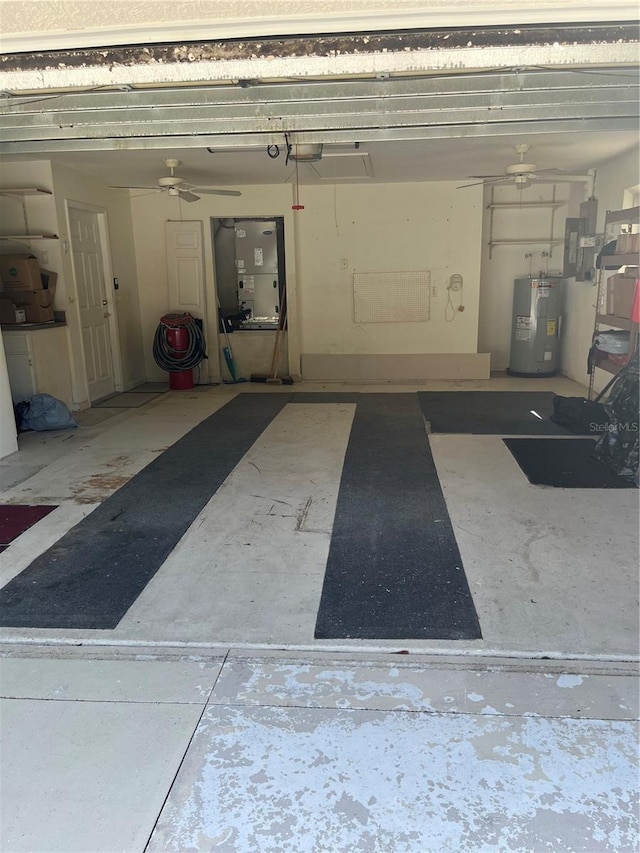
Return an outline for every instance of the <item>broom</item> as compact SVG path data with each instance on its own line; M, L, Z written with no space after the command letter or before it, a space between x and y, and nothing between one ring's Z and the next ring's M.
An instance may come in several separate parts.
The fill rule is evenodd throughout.
M251 374L250 379L253 382L260 382L270 384L282 384L293 385L293 377L287 376L281 378L277 376L278 367L281 345L286 318L286 292L283 292L281 299L279 321L275 339L273 352L270 369L268 374Z
M225 384L235 384L247 381L243 378L238 378L237 375L232 351L224 318L222 315L220 301L218 300L219 315L222 326L225 342L223 349L224 358L231 377L229 380L223 380Z

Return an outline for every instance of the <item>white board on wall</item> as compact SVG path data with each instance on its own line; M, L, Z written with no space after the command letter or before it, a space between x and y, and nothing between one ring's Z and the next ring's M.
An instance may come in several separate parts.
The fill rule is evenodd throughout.
M430 270L415 270L409 271L370 272L353 273L354 322L361 323L412 322L430 320Z

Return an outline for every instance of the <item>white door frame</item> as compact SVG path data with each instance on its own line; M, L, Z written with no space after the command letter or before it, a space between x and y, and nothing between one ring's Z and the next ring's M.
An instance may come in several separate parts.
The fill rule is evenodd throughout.
M114 390L120 392L124 390L124 385L116 307L113 286L113 272L106 209L88 203L65 199L65 208L67 232L71 236L70 211L74 209L95 214L97 218L105 286L105 297L109 316L108 321L112 368L114 380ZM80 324L80 317L76 273L73 258L73 250L70 254L71 267L73 272L73 298L75 302L75 312L78 324ZM86 388L88 383L87 379L84 344L80 335L80 344L83 354L83 365L73 365L76 369L80 367ZM73 351L70 356L73 361Z

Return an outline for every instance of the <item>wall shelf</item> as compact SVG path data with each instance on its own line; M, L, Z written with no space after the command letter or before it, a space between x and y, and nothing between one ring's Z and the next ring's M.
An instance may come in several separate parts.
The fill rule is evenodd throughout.
M498 209L531 208L544 208L561 207L567 203L563 201L539 201L537 202L499 202L491 203L486 206L486 209Z
M640 207L636 206L637 207L624 209L616 211L607 211L606 218L607 225L618 224L626 224L630 225L637 224L640 220Z
M52 191L34 187L29 187L25 188L0 188L0 195L17 196L42 196L46 195L48 196L52 195Z
M622 364L615 362L611 362L607 359L594 363L594 367L602 370L608 373L615 375L626 365L626 362Z
M7 223L6 227L25 228L21 233L7 234L0 234L0 241L28 242L34 240L59 240L58 236L50 232L42 231L38 233L30 233L30 227L27 215L27 207L25 198L44 197L52 197L52 192L48 190L36 187L21 187L17 188L9 187L0 187L0 196L11 197L18 200L22 208L23 222L10 225Z
M560 239L551 240L547 237L543 237L541 238L515 239L503 240L497 240L491 241L488 245L492 246L503 245L523 245L527 244L538 245L544 244L545 245L557 245L561 244L565 241Z
M490 211L489 226L489 239L487 244L489 248L489 258L492 258L493 248L497 246L540 245L548 248L548 256L552 255L554 247L564 244L564 237L560 239L554 239L554 225L556 210L566 205L567 202L556 199L556 185L554 184L551 199L544 201L532 201L500 202L494 201L494 187L491 188L491 201L486 205L486 209ZM494 239L494 215L501 210L516 210L525 208L541 210L546 209L550 210L549 219L549 236L541 238L507 239Z
M600 325L608 325L623 330L630 331L632 326L631 320L611 315L596 314L596 322Z
M609 280L616 289L619 277L607 276L607 272L615 271L624 266L636 268L636 273L621 277L622 280L637 277L640 266L640 255L636 253L603 256L603 262L598 271L595 321L592 341L606 326L629 332L627 363L637 347L639 324L631 319L627 319L600 312L608 307L608 298ZM604 245L610 241L619 237L621 227L637 228L640 223L640 207L606 212L604 228ZM588 400L594 399L594 389L596 369L615 375L625 366L606 357L598 360L594 358L589 378Z
M605 264L604 268L608 270L616 270L624 266L640 266L640 255L636 253L631 253L629 254L624 254L605 256Z
M57 240L59 239L58 235L44 233L46 234L29 234L7 235L0 235L0 241L19 241L42 240Z

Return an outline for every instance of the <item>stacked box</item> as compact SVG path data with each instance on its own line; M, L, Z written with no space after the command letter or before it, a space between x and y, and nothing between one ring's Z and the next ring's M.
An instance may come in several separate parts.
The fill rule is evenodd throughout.
M609 277L607 281L607 314L612 316L626 319L630 319L637 279L634 277L618 274Z
M31 292L41 289L40 268L37 258L29 255L10 254L8 255L0 255L0 277L4 296L8 293L12 294L18 291L27 291Z
M11 323L25 322L32 323L46 323L54 320L53 302L57 283L57 273L41 269L36 258L28 255L0 255L0 277L2 281L1 306L2 323ZM22 310L25 320L20 319Z

